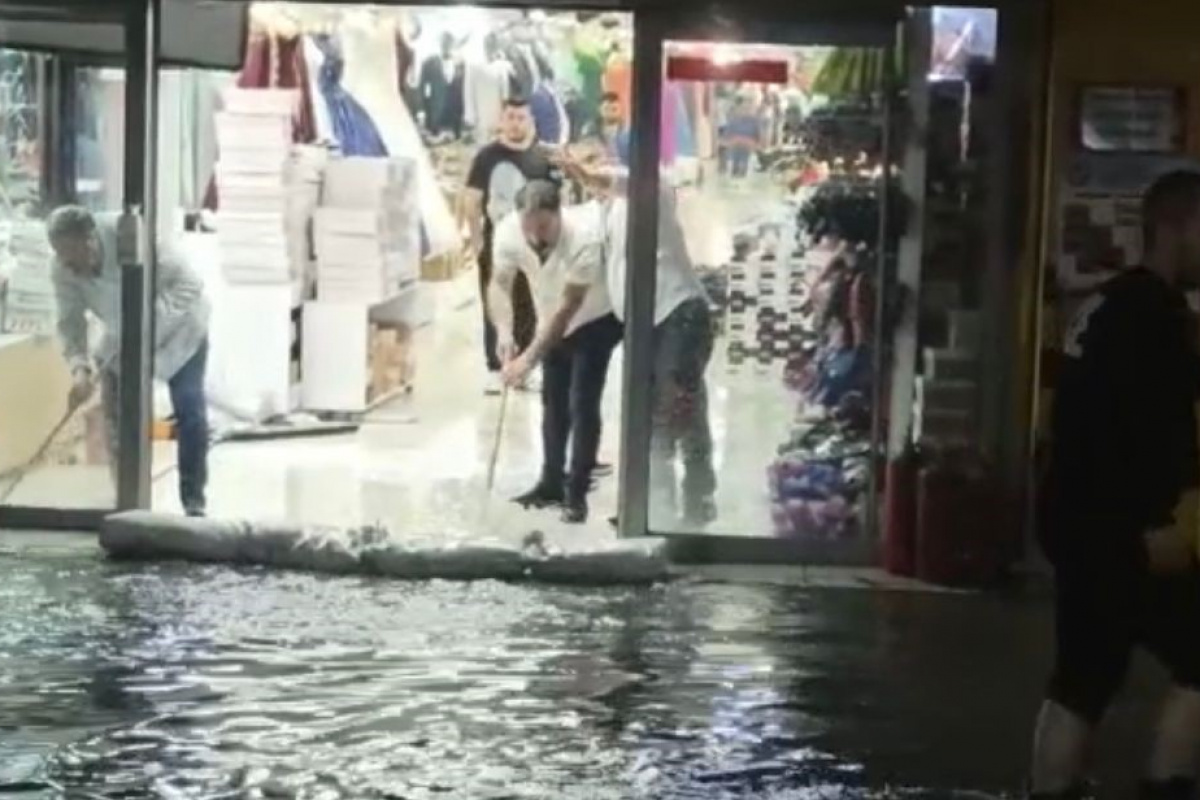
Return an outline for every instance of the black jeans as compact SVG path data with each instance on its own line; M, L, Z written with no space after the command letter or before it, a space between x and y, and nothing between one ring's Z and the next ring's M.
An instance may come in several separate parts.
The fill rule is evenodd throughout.
M712 498L716 488L716 478L713 463L713 442L710 424L705 374L713 351L714 335L711 313L706 300L698 298L680 304L654 331L653 426L651 441L651 487L658 501L672 507L676 500L676 458L682 462L683 472L682 489L685 509Z
M493 232L490 225L485 228L483 248L478 257L478 267L483 315L485 358L489 372L497 372L502 368L497 351L498 338L496 329L490 319L488 307L488 288L492 277L493 265L492 256ZM529 283L523 272L518 272L514 280L512 295L514 339L518 352L527 348L533 341L537 326L537 319Z
M569 494L586 495L596 462L601 435L601 404L612 354L623 335L623 327L614 315L610 314L581 326L546 354L542 367L543 439L543 485L561 487L566 471L568 441L571 445Z

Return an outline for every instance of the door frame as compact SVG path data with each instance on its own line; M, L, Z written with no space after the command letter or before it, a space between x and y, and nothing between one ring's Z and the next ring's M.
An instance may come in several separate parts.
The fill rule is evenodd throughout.
M905 15L905 7L887 3L868 9L824 6L799 17L794 7L769 14L752 6L716 6L699 22L664 7L638 10L634 18L633 89L627 230L628 264L657 263L658 207L661 110L665 41L725 42L767 44L883 47L890 56ZM671 558L684 563L864 563L875 548L876 510L869 504L866 537L852 552L836 551L799 541L763 535L750 536L654 531L649 520L650 437L652 430L650 386L653 371L651 343L654 326L655 271L632 269L626 270L625 348L618 508L619 532L622 537L665 537ZM891 111L893 93L890 86L884 104L885 127L890 132L893 122ZM879 447L879 410L873 408L872 447ZM885 170L881 198L885 205L890 174ZM874 375L873 393L878 397L884 376ZM880 283L877 305L882 308L885 302ZM886 256L885 248L880 247L880 269ZM871 492L875 494L875 468L873 464ZM879 350L877 345L875 371L879 372ZM889 224L883 214L881 229Z
M38 3L37 14L47 16L47 22L120 24L124 31L124 66L126 81L124 163L122 212L138 222L138 258L122 265L122 332L119 357L121 376L118 404L117 494L115 508L0 506L0 529L98 530L104 518L113 511L148 507L150 500L150 419L152 407L152 348L154 328L151 299L156 278L154 240L144 232L153 229L155 210L155 144L157 140L157 84L161 11L161 0L125 0L121 2L80 2L76 0L52 0ZM29 2L10 6L9 13L29 21ZM7 4L0 1L0 26L5 18ZM78 50L69 54L78 59Z

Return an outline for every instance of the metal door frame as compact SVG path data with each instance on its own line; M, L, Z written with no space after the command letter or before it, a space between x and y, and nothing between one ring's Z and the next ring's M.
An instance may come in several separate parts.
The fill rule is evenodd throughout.
M155 211L155 144L157 140L157 82L161 0L133 0L129 2L83 2L71 0L38 3L38 13L46 13L50 21L119 23L124 27L126 88L123 193L123 212L142 219L138 263L122 265L122 326L117 465L117 501L114 509L56 507L0 506L0 529L82 530L98 528L106 516L116 510L148 507L150 500L150 417L152 406L152 372L153 314L149 313L156 275L154 240L143 231L153 230ZM0 1L0 26L9 5L9 13L28 14L29 3L7 4Z
M904 20L903 9L889 3L879 7L878 13L827 6L798 19L796 9L764 15L761 8L714 6L701 15L680 15L668 8L639 10L634 16L634 31L632 135L627 228L628 263L634 264L657 263L659 166L664 43L669 40L792 45L840 45L884 48L890 56L894 49L898 27ZM664 533L652 530L649 518L649 443L652 430L650 386L653 370L651 349L641 343L651 342L654 325L655 271L632 269L626 271L625 346L618 516L621 537L663 536L673 561L697 563L802 563L816 559L826 563L860 563L866 553L816 553L810 544L769 535L745 536L696 533ZM872 448L880 447L881 409L873 409ZM874 548L875 509L871 502L865 543ZM884 103L885 129L893 127L890 86ZM885 169L881 197L885 209L891 175ZM881 394L882 376L874 375L873 394ZM886 301L880 281L877 305L882 310ZM883 270L887 249L881 245L878 269ZM876 465L872 463L870 492L874 493ZM885 136L885 164L889 159L890 135ZM875 373L879 372L879 349L876 345ZM889 226L885 215L881 215L881 230ZM883 335L877 325L876 339Z

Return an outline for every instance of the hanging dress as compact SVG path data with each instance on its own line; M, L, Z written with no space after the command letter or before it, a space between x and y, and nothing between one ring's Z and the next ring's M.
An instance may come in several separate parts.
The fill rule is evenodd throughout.
M381 137L375 123L365 109L342 85L344 62L331 38L322 34L314 40L325 56L321 69L318 82L331 122L333 134L345 156L386 157L389 152Z
M461 245L458 228L423 141L411 114L396 88L398 70L394 28L380 25L370 13L348 13L340 30L345 62L341 85L359 103L374 122L390 156L414 159L416 168L418 200L422 222L422 232L428 245L428 255L438 255L457 251Z

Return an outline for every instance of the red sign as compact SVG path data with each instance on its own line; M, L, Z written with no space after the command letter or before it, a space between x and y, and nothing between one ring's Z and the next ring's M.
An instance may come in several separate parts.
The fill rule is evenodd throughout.
M719 63L711 59L688 56L670 56L667 62L667 79L675 81L716 82L739 82L769 84L786 84L788 80L788 65L786 61L746 60L724 63Z

